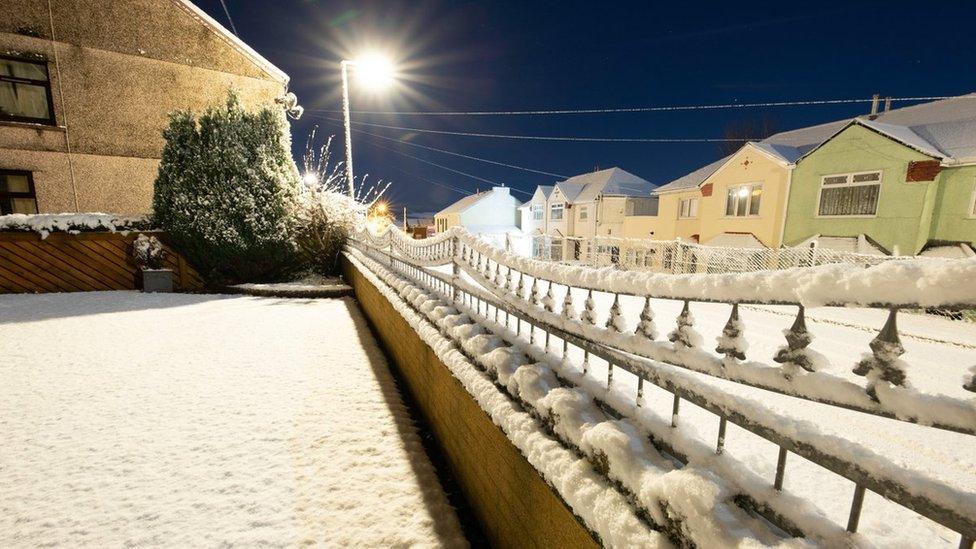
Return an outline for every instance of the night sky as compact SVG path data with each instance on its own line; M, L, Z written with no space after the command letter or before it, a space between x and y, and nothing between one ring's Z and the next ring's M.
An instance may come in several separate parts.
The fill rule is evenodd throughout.
M292 77L290 87L306 110L305 116L292 126L297 160L312 128L319 124L321 134L336 134L335 157L343 155L341 126L325 118L341 119L338 61L372 49L391 53L402 73L399 85L381 94L359 90L352 81L352 110L453 111L564 109L658 106L869 98L874 93L896 97L956 95L976 91L973 32L976 22L976 4L970 2L846 3L724 3L712 5L697 2L641 3L496 1L486 2L439 1L225 0L240 37ZM353 120L394 126L480 133L603 137L722 138L729 127L773 128L780 131L868 112L869 103L846 105L552 116L435 116L354 114ZM441 135L359 126L360 130L437 148L567 176L616 165L659 185L722 156L718 143L615 143L527 141ZM406 205L413 211L434 211L463 196L451 188L473 191L490 185L392 152L388 148L526 192L559 178L479 162L383 140L359 133L352 136L357 174L394 182L387 194L395 207ZM229 28L219 0L197 0L196 4Z

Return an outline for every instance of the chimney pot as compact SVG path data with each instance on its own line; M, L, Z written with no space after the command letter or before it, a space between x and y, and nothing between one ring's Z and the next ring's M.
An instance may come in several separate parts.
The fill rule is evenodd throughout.
M877 117L878 113L880 97L880 94L876 93L872 96L871 109L869 116L869 119L873 120Z

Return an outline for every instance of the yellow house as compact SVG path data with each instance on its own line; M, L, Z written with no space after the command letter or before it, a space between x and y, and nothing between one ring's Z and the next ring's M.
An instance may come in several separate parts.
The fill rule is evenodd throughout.
M833 134L846 121L838 121L777 134L760 142L748 142L733 154L701 168L657 189L654 194L659 197L659 227L654 238L663 240L682 239L717 246L753 248L782 246L788 196L795 162Z

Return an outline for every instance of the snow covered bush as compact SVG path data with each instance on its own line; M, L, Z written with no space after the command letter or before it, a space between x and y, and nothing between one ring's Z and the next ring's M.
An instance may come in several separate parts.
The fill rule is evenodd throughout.
M140 234L133 243L133 257L136 264L140 269L161 269L163 265L162 261L165 256L165 252L162 244L157 237L144 234Z
M196 119L192 113L184 110L173 113L164 135L166 141L154 189L153 206L156 223L168 233L174 244L211 285L241 281L263 281L273 279L296 269L296 258L292 227L299 185L299 172L291 156L289 128L281 110L271 105L250 113L242 107L235 93L231 91L224 106L210 108Z

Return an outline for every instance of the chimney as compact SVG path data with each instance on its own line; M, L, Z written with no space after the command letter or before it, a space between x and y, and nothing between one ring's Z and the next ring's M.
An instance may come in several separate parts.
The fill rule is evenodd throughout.
M885 96L884 107L884 112L886 113L890 111L891 107L892 100L891 96L887 96L886 98Z
M871 107L871 111L869 115L869 119L874 120L878 115L879 104L880 98L880 94L874 93L872 98Z

